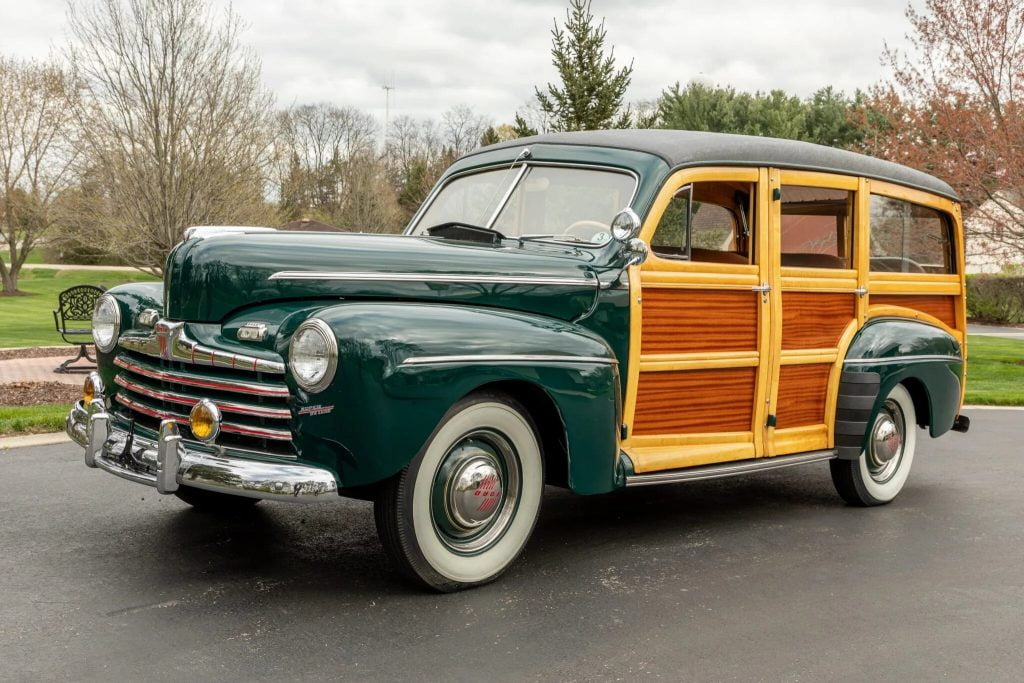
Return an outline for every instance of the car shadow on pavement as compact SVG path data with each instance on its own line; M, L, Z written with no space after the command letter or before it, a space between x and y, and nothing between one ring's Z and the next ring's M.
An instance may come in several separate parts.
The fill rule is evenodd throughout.
M420 589L404 580L388 561L376 536L371 504L356 500L299 506L263 504L234 515L207 515L168 499L175 508L171 514L160 514L150 529L152 545L135 548L145 559L136 564L139 579L170 566L183 583L199 581L220 585L223 593L258 594L268 585L291 599L365 597L424 595ZM825 472L769 473L728 480L623 490L603 496L578 496L564 490L547 488L540 519L523 557L499 583L507 589L535 577L537 571L586 575L593 565L620 562L638 547L676 545L688 549L719 537L744 533L754 525L794 523L805 515L820 517L823 510L841 512L844 506L833 490Z

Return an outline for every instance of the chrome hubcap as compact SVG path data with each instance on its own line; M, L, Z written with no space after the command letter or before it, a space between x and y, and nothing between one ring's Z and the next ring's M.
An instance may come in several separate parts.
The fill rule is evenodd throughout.
M454 551L469 554L482 551L500 539L512 521L519 501L520 467L518 458L512 445L503 435L487 430L481 430L467 435L458 441L443 458L435 476L432 497L432 518L438 537Z
M876 418L869 441L867 455L867 463L869 474L876 482L883 483L889 480L898 468L903 455L904 437L906 426L902 411L895 401L888 399Z
M498 509L503 492L503 484L498 464L490 455L468 458L458 469L452 477L453 484L450 488L448 504L453 518L457 525L466 529L474 529L484 525L493 518Z

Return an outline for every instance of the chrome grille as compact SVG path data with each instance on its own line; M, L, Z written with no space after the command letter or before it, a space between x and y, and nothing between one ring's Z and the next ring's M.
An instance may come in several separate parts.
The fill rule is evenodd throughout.
M125 344L113 363L120 369L115 379L118 389L115 399L118 411L126 418L155 430L161 420L170 419L180 424L184 439L195 441L188 426L190 409L203 398L210 399L220 408L224 417L216 444L225 448L274 456L295 457L290 428L289 390L279 374L240 369L245 366L238 364L235 368L193 364L175 357L170 359L155 357L136 350L129 350Z

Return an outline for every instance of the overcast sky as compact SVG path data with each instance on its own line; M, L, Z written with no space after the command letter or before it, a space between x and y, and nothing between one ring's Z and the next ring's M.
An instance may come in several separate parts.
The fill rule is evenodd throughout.
M249 25L242 37L262 59L264 80L281 105L325 101L362 108L384 119L384 83L393 84L391 115L436 116L454 104L466 104L499 123L511 121L516 110L532 96L533 88L556 78L550 59L550 31L554 17L563 18L567 0L234 0L233 8ZM593 15L606 18L608 40L621 64L635 61L629 100L653 99L668 85L696 78L745 90L780 88L804 97L827 83L849 92L868 86L885 74L878 61L885 42L901 47L908 26L903 14L906 0L786 0L776 3L748 0L593 0ZM65 0L0 0L0 54L42 58L66 42ZM213 0L215 5L226 6L226 0Z

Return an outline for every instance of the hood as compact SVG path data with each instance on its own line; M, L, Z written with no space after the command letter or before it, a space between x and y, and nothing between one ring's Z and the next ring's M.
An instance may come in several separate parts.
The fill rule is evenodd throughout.
M570 321L586 313L594 305L599 283L590 263L594 252L573 247L538 245L483 246L416 236L308 233L223 234L191 239L179 245L169 256L166 273L166 317L196 322L221 322L231 313L253 305L285 300L389 299L442 301L490 306L541 313Z

